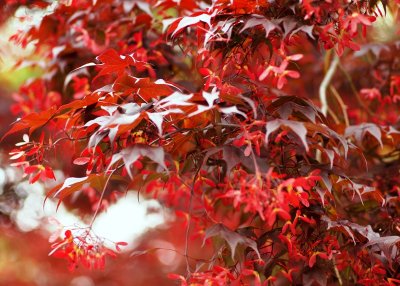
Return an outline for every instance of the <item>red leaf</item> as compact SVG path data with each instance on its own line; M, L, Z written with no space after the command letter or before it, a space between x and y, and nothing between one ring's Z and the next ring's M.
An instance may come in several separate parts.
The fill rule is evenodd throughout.
M315 253L310 257L309 262L308 264L310 268L312 268L316 262L317 254L319 253Z
M123 246L127 246L129 244L126 242L117 242L116 244L115 242L115 247L117 251L121 251L121 248L119 247Z
M79 165L84 165L88 163L89 162L91 158L89 157L78 157L80 158L76 158L73 162L74 164Z
M31 177L30 176L29 183L31 184L35 183L40 178L41 174L41 172L38 172L37 174Z
M46 124L55 115L57 111L55 107L53 107L48 110L37 113L33 113L26 116L19 120L14 123L12 128L2 137L2 141L6 136L29 128L29 135L33 133L32 132Z
M137 78L125 74L117 78L113 86L113 90L117 92L122 92L125 94L129 94L136 93L140 95L141 99L148 101L155 97L168 95L172 93L172 90L170 86L162 81L158 82L154 82L148 78Z
M181 282L181 286L185 286L187 285L186 280L183 276L176 274L172 273L168 273L170 274L167 274L167 276L169 279L176 280L180 280Z
M37 171L38 169L38 165L31 165L33 166L29 166L24 169L24 173L27 174L31 174Z
M66 230L64 234L67 239L72 237L72 233L71 230Z
M45 174L47 178L56 180L53 170L50 167L46 166L45 169Z
M105 52L96 58L104 64L102 65L98 65L102 68L101 69L100 73L95 77L99 77L99 76L113 73L117 73L118 75L122 75L125 71L126 68L130 65L134 65L136 61L135 61L131 55L119 55L115 50L111 49Z

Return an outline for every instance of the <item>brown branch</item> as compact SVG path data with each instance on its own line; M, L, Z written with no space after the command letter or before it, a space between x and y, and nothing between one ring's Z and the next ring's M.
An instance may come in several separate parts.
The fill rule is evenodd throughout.
M328 109L329 109L328 105L327 96L327 89L334 74L339 63L339 58L335 52L331 64L322 81L319 88L319 95L321 103L321 109L322 113L326 116L328 113Z

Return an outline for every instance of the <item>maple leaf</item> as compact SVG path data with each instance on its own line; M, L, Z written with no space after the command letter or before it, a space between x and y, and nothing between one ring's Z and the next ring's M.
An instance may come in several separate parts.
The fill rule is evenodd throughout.
M99 191L103 189L105 185L108 180L109 175L105 173L100 173L98 174L91 174L87 176L83 177L71 177L66 179L63 183L56 186L49 191L46 195L46 201L50 197L58 197L59 201L58 200L57 209L63 200L68 196L74 193L83 190L84 186L89 185ZM126 180L122 177L114 174L109 179L123 182Z
M222 158L224 162L225 160L226 166L226 175L230 174L231 170L239 164L240 164L248 170L254 174L256 167L252 158L244 155L244 151L234 146L222 146L220 147L215 147L208 150L204 159L205 163L210 157L219 152L222 151L223 155ZM257 167L261 172L265 173L269 170L269 165L261 158L256 158Z
M303 25L295 29L290 33L290 37L291 37L297 33L302 32L306 33L311 39L315 39L314 35L313 34L314 25Z
M216 87L214 87L211 92L209 92L203 91L202 94L203 97L206 101L208 106L198 105L197 106L197 111L193 112L189 114L189 117L194 116L196 115L212 109L214 106L214 102L219 99L219 91L217 91Z
M99 65L98 65L101 69L100 73L96 76L98 77L102 75L110 74L111 73L115 73L118 75L122 75L127 67L131 65L135 65L136 61L132 56L133 55L119 55L115 50L111 49L103 53L96 58L98 60L103 64Z
M2 140L7 136L14 133L27 129L29 129L29 135L31 134L37 129L43 126L49 122L52 117L56 114L57 110L55 107L51 108L51 109L37 113L32 113L14 122L12 127L2 138Z
M177 23L177 25L172 33L172 37L174 36L180 31L185 28L189 26L197 25L198 23L202 22L206 24L210 27L211 27L211 21L212 17L216 14L215 10L214 14L210 14L202 12L193 13L191 16L188 16L180 18L174 21L164 21L164 26L168 26L172 24L173 23ZM173 26L169 27L173 29Z
M321 219L327 223L328 229L334 228L338 228L343 230L350 236L353 241L354 245L355 245L357 241L356 240L353 231L356 231L370 241L372 241L380 237L379 233L377 233L372 229L370 225L364 226L345 220L332 221L329 217L325 216L322 216Z
M266 127L267 133L266 131L265 140L267 144L270 134L277 130L282 126L286 126L290 128L300 139L307 152L309 150L306 137L307 135L307 129L302 122L287 120L279 119L275 119L267 122Z
M128 13L131 11L134 6L136 6L141 10L148 14L149 16L153 16L153 14L150 8L150 4L145 1L137 0L133 0L128 2L123 2L123 7L125 12Z
M121 92L125 94L138 94L146 103L150 101L156 97L160 97L168 95L172 93L171 87L177 88L176 86L166 82L162 80L153 81L149 78L139 78L124 74L116 79L114 83L112 88L114 92Z
M383 252L385 256L389 263L390 267L395 259L398 258L399 252L397 245L400 241L400 236L386 236L384 237L379 237L371 238L368 243L364 245L364 247L368 247L372 246L372 249L375 250L377 249Z
M219 236L225 240L228 244L230 248L231 252L231 256L232 260L234 260L236 249L239 244L252 248L257 254L259 258L261 258L260 254L258 250L256 242L247 237L236 232L230 230L222 224L216 224L206 230L205 235L203 242L203 247L207 239L215 236Z
M307 119L313 123L316 123L317 118L321 122L323 122L322 114L312 105L308 102L304 100L299 99L292 96L283 96L273 101L268 107L268 112L278 112L280 119L288 120L291 115L298 116L296 117ZM299 115L299 114L303 116L301 117Z
M41 165L32 165L24 168L24 173L28 175L30 175L29 182L29 183L33 184L34 183L40 179L44 180L49 179L56 179L53 171L50 167Z
M155 108L158 109L166 109L167 107L176 106L189 106L194 104L188 101L194 96L191 94L184 94L180 92L175 92L160 100L155 103Z
M120 106L120 110L115 106L102 106L103 109L107 111L109 115L100 116L96 118L85 123L84 127L89 127L93 125L99 125L99 129L91 135L88 146L95 147L105 136L109 137L111 142L114 142L115 138L119 132L123 133L127 130L130 130L137 126L142 118L142 113L153 105L149 104L145 104L139 105L135 103L128 103Z
M118 161L122 159L124 163L125 168L131 178L133 177L131 170L131 165L136 161L142 156L147 157L156 163L167 171L169 171L165 164L164 159L165 161L165 156L164 151L162 147L151 147L139 144L132 147L124 149L120 152L113 155L110 163L109 168Z
M181 109L177 108L173 108L175 109L170 109L160 112L146 112L146 114L150 121L152 121L157 128L160 136L163 134L163 128L162 126L166 116L171 114L173 113L177 114L182 113L184 113Z
M347 137L354 136L355 139L358 144L361 145L363 141L363 139L367 132L373 136L378 142L383 149L382 137L382 133L381 130L377 125L370 123L363 123L363 124L352 126L347 127L345 131L345 136Z
M240 32L242 32L241 33L247 29L257 26L261 25L264 28L265 32L265 36L267 39L271 31L276 30L274 29L280 30L279 26L275 23L272 21L267 19L262 16L256 14L252 14L250 19L246 20L246 21L243 27Z

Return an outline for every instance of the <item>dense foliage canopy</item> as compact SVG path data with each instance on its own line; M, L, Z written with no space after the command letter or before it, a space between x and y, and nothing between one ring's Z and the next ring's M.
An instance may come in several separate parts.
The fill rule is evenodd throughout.
M62 184L48 191L47 197L65 201L70 195L80 192L89 196L94 208L90 228L66 230L53 245L52 255L67 259L71 270L81 264L87 267L103 268L106 255L115 256L90 229L97 215L114 197L114 191L137 190L147 197L154 197L184 220L186 273L169 274L169 279L176 280L182 285L284 285L288 284L321 285L396 285L400 283L400 105L400 30L398 1L332 0L319 1L305 0L212 0L134 0L60 1L49 8L46 1L6 0L8 9L24 6L34 9L49 9L40 23L28 30L16 33L12 40L24 46L34 44L37 61L21 61L19 65L40 66L45 73L23 84L15 98L12 113L21 118L11 126L6 136L18 136L19 142L10 153L15 166L22 168L31 182L55 179L53 169L59 169L69 176ZM212 256L197 258L190 254L190 242L197 237L214 248ZM116 251L125 243L115 242Z

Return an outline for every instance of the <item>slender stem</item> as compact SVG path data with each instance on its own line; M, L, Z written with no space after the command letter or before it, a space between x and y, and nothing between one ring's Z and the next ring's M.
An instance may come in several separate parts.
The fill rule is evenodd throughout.
M341 108L342 112L346 127L350 125L349 120L347 113L347 107L345 103L344 103L337 90L332 86L331 85L330 89L332 93L335 97Z
M191 213L193 205L193 197L194 195L193 186L190 191L190 196L188 210L188 218L187 227L185 233L185 245L184 254L186 262L187 272L189 276L191 273L188 250L189 244L189 238L191 222L191 217L192 217Z
M91 229L96 218L101 207L101 204L103 200L105 193L106 190L109 182L111 178L111 177L115 171L114 169L113 171L111 171L109 176L107 178L102 191L101 194L97 207L91 221L89 225L90 230Z
M374 114L365 103L361 98L356 88L350 75L344 68L340 63L339 66L339 67L341 71L342 71L349 83L350 87L356 98L361 107L363 107L370 116L374 116Z
M328 112L328 113L333 119L336 124L339 124L340 122L339 118L338 118L334 112L335 111L332 111L329 107Z
M188 222L185 235L185 246L184 255L186 260L186 264L188 275L190 275L191 271L189 261L189 253L188 255L189 247L189 239L190 229L192 217L193 200L194 194L194 186L201 168L201 164L197 170L194 176L192 181L192 185L190 187L190 196L188 210Z
M194 184L193 182L192 186L188 185L183 179L179 178L183 185L190 189L190 194L188 210L188 220L186 229L185 234L185 245L184 252L183 256L185 257L187 270L188 275L192 274L191 273L191 272L189 261L188 248L189 242L188 244L189 238L190 229L191 221L191 213L193 201L194 191ZM195 176L193 180L195 180L196 176Z
M337 267L335 258L333 258L334 270L335 273L338 280L339 285L342 286L343 284L343 282L339 271Z
M261 175L258 164L257 163L256 157L254 153L253 149L250 144L251 152L251 154L255 170L257 180L261 181Z

